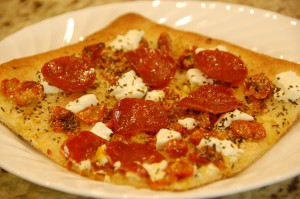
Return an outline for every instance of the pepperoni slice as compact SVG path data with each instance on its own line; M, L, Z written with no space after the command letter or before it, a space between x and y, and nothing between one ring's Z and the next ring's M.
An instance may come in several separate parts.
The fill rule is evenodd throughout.
M134 51L130 51L127 53L127 57L131 64L132 64L136 71L146 84L155 89L162 88L166 86L170 82L174 76L177 69L177 63L173 58L163 51L159 49L154 49L143 47L141 47Z
M246 66L242 60L236 56L230 53L224 51L214 50L203 50L205 51L201 51L195 55L195 67L202 71L203 73L212 78L221 81L227 82L236 85L241 82L246 78L248 72Z
M106 152L110 158L113 164L114 163L120 160L122 168L123 167L131 167L133 164L138 163L150 163L159 162L163 160L164 159L163 155L156 151L155 148L151 147L148 145L127 141L112 141L107 144L107 148Z
M205 86L201 86L179 102L179 105L195 110L202 111L206 111L210 113L216 114L228 112L234 110L239 104L233 93L231 89L227 87L219 85L203 85Z
M44 64L42 69L42 73L46 81L52 85L56 86L66 92L81 92L86 90L94 81L96 76L94 67L92 65L85 62L80 58L72 56L66 56L64 57L56 58Z
M163 107L159 103L151 101L147 101L142 99L127 98L118 102L113 111L113 117L114 129L117 134L119 134L131 136L136 134L140 132L158 132L161 128L165 128L168 124L168 119L167 114Z
M84 160L90 159L94 157L98 148L99 147L104 144L108 144L106 140L88 131L82 131L76 136L68 138L64 144L62 145L61 149L63 153L67 158L75 161L79 163Z

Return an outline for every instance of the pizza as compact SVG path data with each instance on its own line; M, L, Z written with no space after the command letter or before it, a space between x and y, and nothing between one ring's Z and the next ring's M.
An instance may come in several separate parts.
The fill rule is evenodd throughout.
M0 66L0 121L22 139L46 156L65 168L88 178L114 184L159 190L182 191L198 187L233 176L252 164L272 147L298 121L300 110L299 102L300 92L300 65L254 52L230 43L199 34L175 29L152 21L138 14L129 13L119 17L106 27L75 44L43 53L10 61Z

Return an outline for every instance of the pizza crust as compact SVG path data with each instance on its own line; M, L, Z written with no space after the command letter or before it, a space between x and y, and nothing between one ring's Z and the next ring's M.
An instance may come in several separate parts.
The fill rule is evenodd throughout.
M71 55L80 56L82 49L86 46L100 42L109 43L119 34L124 34L129 30L134 29L143 30L150 47L156 47L157 43L157 39L162 32L167 32L170 36L173 42L173 47L172 56L177 57L186 49L196 46L207 49L221 45L227 48L229 52L234 54L242 59L248 68L248 75L252 75L260 72L266 74L270 80L274 80L277 73L292 70L300 75L300 65L287 61L278 59L251 51L230 43L198 34L174 29L163 25L157 24L137 14L131 13L122 16L115 20L105 28L85 38L85 40L69 46L32 56L14 60L0 65L0 80L9 79L16 77L22 81L26 80L39 81L37 71L40 71L43 64L52 59L63 56ZM232 165L221 171L212 164L195 169L195 173L192 177L167 185L156 186L151 188L162 190L185 190L197 187L225 178L232 176L240 172L246 168L268 151L293 125L299 118L300 106L290 103L269 99L266 103L268 107L268 111L256 118L265 128L267 132L267 138L262 140L242 142L239 147L244 150L236 162L229 158L225 158L226 164ZM58 105L65 106L68 102L78 98L82 93L72 93L74 94L47 95L45 100L38 104L34 104L24 107L16 108L14 102L0 94L0 121L12 131L21 137L48 157L64 167L68 167L67 162L60 149L62 143L67 139L67 135L63 133L52 132L48 122L51 115L51 107ZM118 184L123 184L132 185L136 187L145 187L149 188L147 183L134 173L129 173L125 176L118 173L108 178L103 175L94 175L94 173L89 171L81 171L77 168L73 168L78 172L93 179L106 181ZM102 78L97 78L98 84L101 85L97 90L93 91L101 102L105 102L110 101L110 107L117 101L100 90L107 90L109 86L108 82ZM183 74L177 73L170 86L176 89L178 86L185 89L177 90L183 96L187 95L193 88L186 88L187 80ZM243 101L245 100L243 94L236 92L237 98ZM99 73L96 77L100 77Z

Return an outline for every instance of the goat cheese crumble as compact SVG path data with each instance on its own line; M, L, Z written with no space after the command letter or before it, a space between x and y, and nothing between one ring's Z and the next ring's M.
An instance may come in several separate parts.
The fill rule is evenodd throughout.
M136 49L141 41L144 34L144 31L134 30L130 30L124 35L117 35L117 37L108 45L115 51L122 51L126 52L127 51Z
M93 94L86 94L75 100L70 102L66 105L66 109L71 111L75 113L79 112L90 106L94 106L98 104L99 103L97 97Z
M161 150L164 149L164 148L168 141L179 138L181 138L181 134L179 132L172 130L165 129L161 129L156 135L157 140L156 143L156 148L157 150Z
M221 116L215 124L215 127L219 129L225 129L229 127L233 121L238 120L242 120L251 121L255 119L250 115L241 111L237 109L232 112L229 112Z
M153 101L158 102L163 100L165 96L165 92L162 90L155 90L147 92L147 93L145 97L146 100L150 100Z
M217 138L208 136L202 139L201 140L199 144L198 143L197 148L201 148L203 146L208 146L215 147L216 151L221 153L225 156L236 156L245 151L229 140L221 140Z
M286 71L288 72L283 72L276 75L275 82L276 87L277 87L274 94L274 98L277 100L290 101L288 100L294 101L300 98L300 78L295 72L291 71Z
M191 118L187 117L189 118L180 119L179 118L178 123L187 129L190 130L194 129L197 125L197 121L193 118Z
M198 69L196 68L192 68L187 71L186 75L190 84L199 86L200 85L204 85L213 84L214 82L214 80L208 77Z
M110 95L115 97L118 101L119 100L126 98L143 98L146 94L148 90L147 86L140 77L137 76L134 70L124 73L121 77L117 82L115 82L117 83L109 88Z

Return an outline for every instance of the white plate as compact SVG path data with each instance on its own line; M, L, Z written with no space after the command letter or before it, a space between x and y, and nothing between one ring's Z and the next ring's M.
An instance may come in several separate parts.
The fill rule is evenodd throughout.
M16 58L34 54L66 45L82 39L87 35L105 26L116 17L126 12L137 12L157 22L169 25L176 28L197 32L229 41L247 48L273 56L300 63L300 21L271 12L245 6L213 2L173 1L144 1L142 2L134 2L111 4L98 7L93 7L69 13L43 21L28 27L6 38L0 42L0 63ZM222 196L245 191L281 181L300 174L300 137L299 133L300 123L298 122L282 140L264 156L248 169L235 177L214 183L204 187L184 192L160 192L123 186L118 186L89 180L72 173L57 165L26 144L3 126L0 126L0 166L10 172L37 184L54 189L66 192L90 197L113 198L137 198L141 199L148 198L204 198Z

